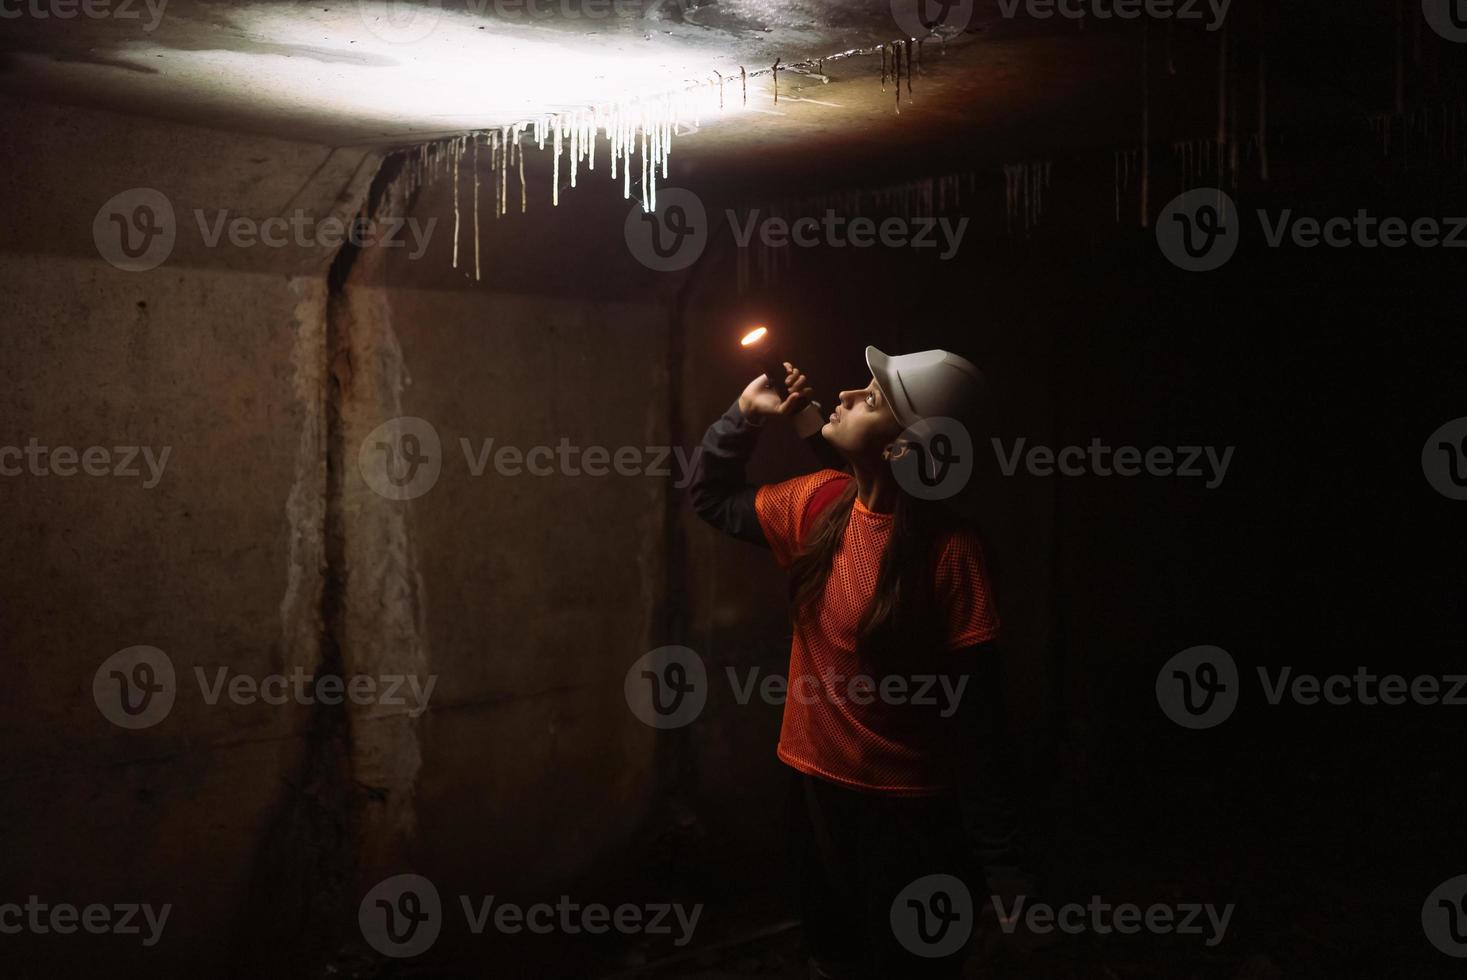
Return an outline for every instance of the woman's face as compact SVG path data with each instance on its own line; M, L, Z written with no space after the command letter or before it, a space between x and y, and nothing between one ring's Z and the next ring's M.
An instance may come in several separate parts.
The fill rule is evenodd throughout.
M841 391L838 397L839 404L820 431L825 440L849 459L880 460L884 449L900 436L902 429L880 391L873 378L864 389Z

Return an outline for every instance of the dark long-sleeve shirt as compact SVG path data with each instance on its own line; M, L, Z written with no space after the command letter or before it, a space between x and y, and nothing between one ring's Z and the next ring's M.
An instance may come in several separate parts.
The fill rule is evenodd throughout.
M712 526L742 540L768 547L755 510L755 496L758 488L746 481L745 466L755 449L763 424L750 423L736 401L706 430L694 468L689 493L695 512ZM817 431L805 439L806 443L823 463L839 468L844 462Z

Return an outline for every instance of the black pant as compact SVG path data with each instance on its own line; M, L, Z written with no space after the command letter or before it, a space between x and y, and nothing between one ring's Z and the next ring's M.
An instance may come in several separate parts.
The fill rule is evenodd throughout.
M965 840L957 795L934 797L895 797L857 791L795 771L791 795L793 867L797 869L805 940L811 957L837 977L956 977L961 963L983 899L983 875ZM908 887L932 874L956 877L968 891L939 887L937 895L925 880L913 890ZM961 947L940 957L920 955L939 951L960 941ZM900 894L903 899L895 912L900 922L893 922L893 905Z

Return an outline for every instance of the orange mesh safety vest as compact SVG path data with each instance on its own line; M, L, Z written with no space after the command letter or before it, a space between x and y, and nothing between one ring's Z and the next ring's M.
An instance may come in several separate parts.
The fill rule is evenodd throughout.
M907 673L898 665L881 672L860 661L855 650L859 620L872 600L879 565L890 537L893 515L873 513L857 499L818 607L795 618L778 758L797 770L854 788L892 795L930 795L952 788L951 725L957 702L933 675L931 660ZM993 638L998 628L978 541L970 531L953 531L942 541L936 570L935 595L945 619L945 651L955 651ZM758 488L755 504L759 521L779 566L788 569L819 513L832 503L850 475L830 469ZM962 698L975 696L965 689Z

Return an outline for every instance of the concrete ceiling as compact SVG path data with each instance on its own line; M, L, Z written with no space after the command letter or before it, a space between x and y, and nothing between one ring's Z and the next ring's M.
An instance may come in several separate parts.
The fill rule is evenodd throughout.
M0 88L21 96L325 145L396 147L596 106L632 104L680 92L671 180L699 177L733 185L819 184L840 161L842 183L863 176L895 179L1046 152L1055 145L1084 146L1134 141L1139 108L1137 33L1061 19L1003 18L996 2L961 4L922 41L918 71L904 83L901 104L875 49L920 32L916 0L323 0L304 2L209 3L198 0L7 0L32 12L6 21L0 40ZM58 16L61 6L90 3L110 16ZM1199 45L1214 36L1195 29L1184 35ZM777 104L771 67L779 60Z
M503 126L542 115L653 97L692 86L711 92L719 72L724 76L724 118L744 112L740 69L750 72L749 95L756 112L774 112L770 67L818 60L902 38L908 0L717 0L320 0L305 2L208 3L197 0L11 0L0 46L0 84L13 93L328 144L405 144L455 132ZM946 25L923 47L929 64L942 48L960 47L980 36L985 15L964 13L958 27ZM877 72L874 55L857 67L828 62L827 78ZM779 72L783 93L792 104L801 70Z
M920 68L898 100L874 47L909 36L919 0L334 0L222 3L193 0L6 0L0 7L0 88L9 94L328 146L401 147L594 106L655 104L673 92L682 128L673 145L671 183L692 179L761 192L904 179L1094 150L1093 170L1105 177L1112 171L1111 150L1130 150L1143 142L1143 63L1151 65L1150 140L1190 140L1216 131L1219 37L1202 23L1129 23L1002 15L1007 4L985 0L962 3L922 46ZM1316 117L1320 85L1334 103L1368 105L1389 91L1392 48L1389 4L1378 11L1322 21L1306 12L1270 14L1269 42L1294 56L1270 61L1269 118L1281 124ZM1227 21L1259 34L1262 7L1242 18L1241 2ZM1315 53L1332 63L1343 53L1347 72L1299 61ZM1237 71L1256 74L1257 55L1249 51ZM1315 45L1322 22L1334 32L1331 45ZM548 147L527 165L547 166Z

